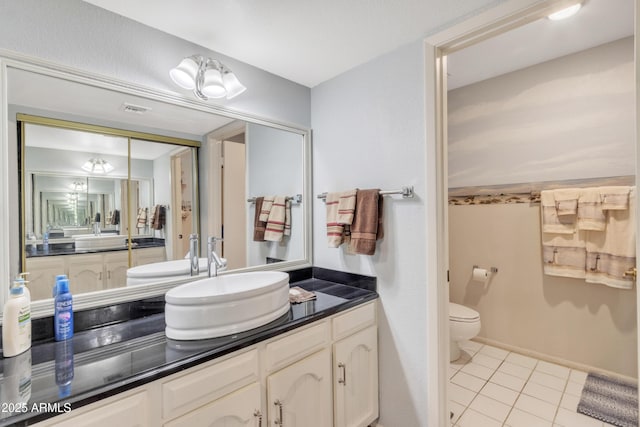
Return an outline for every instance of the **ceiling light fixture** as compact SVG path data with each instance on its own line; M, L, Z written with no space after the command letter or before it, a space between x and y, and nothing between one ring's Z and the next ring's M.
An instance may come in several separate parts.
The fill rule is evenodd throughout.
M91 158L82 165L82 169L90 173L99 174L106 174L114 170L114 166L107 161L103 159L99 158Z
M217 60L198 55L194 55L183 59L178 66L169 71L170 76L174 83L185 89L192 90L199 99L206 100L213 98L224 98L230 99L245 91L246 87L242 85L230 69Z
M548 14L548 19L556 21L565 19L570 17L576 14L580 9L582 5L580 2L574 5L563 9L549 15Z

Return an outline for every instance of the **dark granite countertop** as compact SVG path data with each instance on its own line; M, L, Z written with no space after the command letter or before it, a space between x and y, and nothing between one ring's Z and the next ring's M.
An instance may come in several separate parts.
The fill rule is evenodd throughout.
M118 248L83 250L76 250L73 242L57 243L54 240L50 241L47 251L42 244L36 245L36 250L34 250L29 248L26 253L27 258L68 255L98 253L120 251L129 250L127 245ZM132 250L139 249L157 247L164 247L165 243L164 239L154 238L133 238Z
M360 276L314 268L312 278L305 278L306 274L290 272L291 284L316 292L316 300L292 305L288 313L264 326L241 333L213 339L194 341L175 341L165 337L164 313L152 314L139 318L75 333L74 339L64 342L44 340L17 357L2 359L0 366L2 374L0 381L0 406L0 426L10 425L25 426L105 398L230 353L377 298L375 290L375 278ZM30 377L30 387L25 383Z

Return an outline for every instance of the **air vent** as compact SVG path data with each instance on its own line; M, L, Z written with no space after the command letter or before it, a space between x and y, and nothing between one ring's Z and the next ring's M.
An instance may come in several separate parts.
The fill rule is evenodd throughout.
M151 109L152 108L143 106L132 104L126 102L121 106L121 110L126 112L139 114L143 114L151 110Z

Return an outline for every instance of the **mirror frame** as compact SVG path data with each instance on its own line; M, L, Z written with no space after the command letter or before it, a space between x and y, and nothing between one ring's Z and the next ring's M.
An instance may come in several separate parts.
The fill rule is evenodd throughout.
M16 160L10 157L8 119L8 86L7 69L11 68L45 75L100 88L134 95L177 106L288 131L302 136L304 162L303 167L303 201L302 199L304 225L300 227L303 234L303 247L304 253L301 259L234 270L228 273L262 270L278 270L285 271L312 266L312 217L311 154L311 129L271 120L182 96L167 91L151 88L98 74L80 70L37 58L0 49L0 170L1 168L0 203L10 208L0 210L0 255L0 279L0 285L9 286L11 279L11 227L10 216L16 212L19 207L11 205L11 172L10 164ZM147 298L162 295L177 284L189 282L194 278L141 286L117 288L74 296L74 310L80 310ZM33 302L31 306L32 319L53 315L52 298ZM0 291L0 308L4 305L9 292ZM206 235L209 230L203 230L205 221L200 217L200 233ZM202 202L198 207L202 212Z

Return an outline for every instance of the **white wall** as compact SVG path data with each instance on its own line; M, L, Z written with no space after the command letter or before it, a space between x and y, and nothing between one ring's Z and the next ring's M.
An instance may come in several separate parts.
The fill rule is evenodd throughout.
M246 194L250 197L270 195L279 195L292 196L303 193L304 175L303 176L304 154L303 139L301 135L259 125L248 124L246 135L246 150L248 170ZM303 206L299 204L292 204L291 213L291 236L284 238L282 242L253 242L253 226L255 210L255 204L251 204L247 210L247 230L248 266L265 264L268 257L286 260L302 259L304 255L304 246Z
M634 39L630 37L448 92L449 128L449 184L450 188L480 185L491 185L628 175L635 174L635 108Z
M427 381L426 326L426 247L427 237L425 219L425 118L423 44L416 42L341 75L312 89L314 211L314 264L321 267L376 276L380 298L379 345L381 424L385 426L426 426ZM318 193L356 188L396 189L406 185L415 185L416 199L404 199L397 196L385 197L384 217L385 237L378 242L375 256L349 255L342 249L329 249L326 243L325 204L314 197Z

